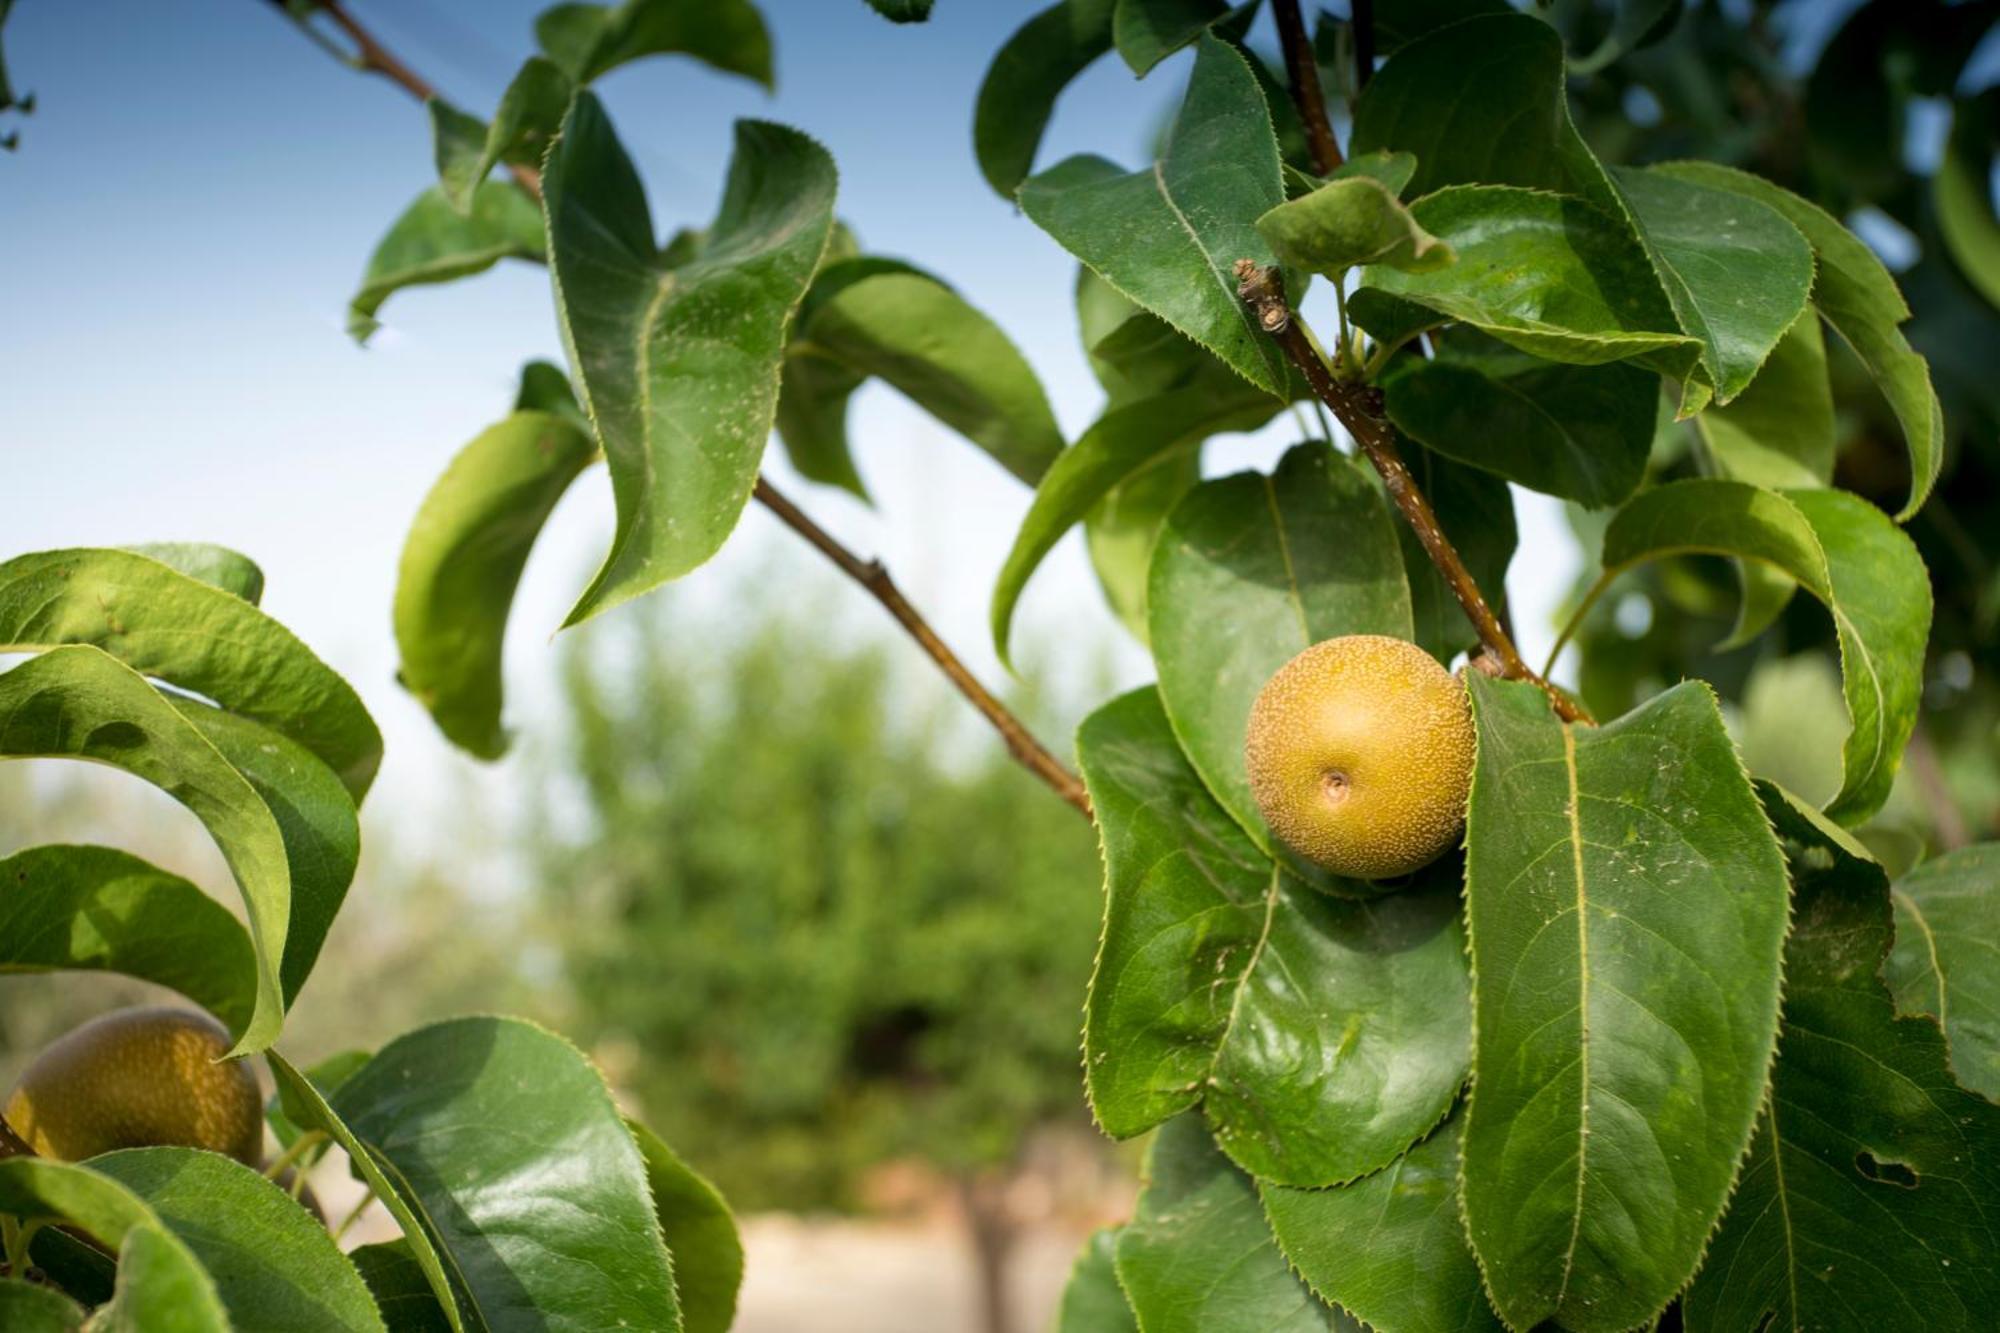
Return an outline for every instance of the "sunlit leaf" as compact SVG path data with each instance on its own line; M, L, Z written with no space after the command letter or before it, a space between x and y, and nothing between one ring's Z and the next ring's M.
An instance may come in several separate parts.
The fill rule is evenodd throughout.
M1694 418L1707 450L1720 476L1774 489L1825 486L1831 482L1835 450L1835 412L1827 368L1825 345L1818 314L1808 311L1795 322L1745 391L1727 406L1712 406Z
M121 548L167 565L198 581L219 588L255 606L260 603L264 587L264 576L260 567L247 556L223 546L198 542L135 543Z
M1754 1128L1776 1035L1787 888L1783 858L1706 686L1687 682L1596 729L1558 721L1539 688L1468 673L1479 743L1468 813L1466 891L1474 997L1474 1062L1463 1149L1464 1216L1494 1304L1510 1326L1525 1328L1554 1317L1573 1330L1623 1330L1650 1320L1693 1275Z
M54 1288L14 1278L0 1278L0 1326L17 1333L79 1333L87 1315L83 1308Z
M1948 1041L1953 1072L1961 1085L2000 1102L2000 844L1987 843L1956 850L1917 866L1894 885L1895 943L1884 974L1901 1012L1929 1014L1938 1019Z
M1257 228L1281 262L1334 278L1349 268L1371 263L1410 272L1425 272L1446 267L1455 259L1451 248L1424 230L1390 187L1368 175L1354 174L1321 185L1311 193L1279 205L1258 219Z

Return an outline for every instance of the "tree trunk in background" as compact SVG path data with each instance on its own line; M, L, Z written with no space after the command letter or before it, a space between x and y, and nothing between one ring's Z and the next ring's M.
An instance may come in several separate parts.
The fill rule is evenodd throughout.
M981 1333L1014 1333L1008 1285L1008 1262L1017 1233L1006 1203L1007 1176L997 1173L963 1174L957 1177L958 1191L972 1247Z

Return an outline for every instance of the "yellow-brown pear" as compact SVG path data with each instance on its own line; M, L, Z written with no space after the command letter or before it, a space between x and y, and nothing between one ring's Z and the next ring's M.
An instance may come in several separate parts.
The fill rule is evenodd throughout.
M1409 642L1379 635L1353 635L1322 641L1294 657L1270 678L1252 705L1246 743L1248 774L1256 802L1268 826L1293 852L1339 876L1367 880L1391 878L1422 868L1454 843L1463 824L1476 739L1464 687L1424 650Z
M171 1007L136 1007L115 1011L79 1026L46 1047L23 1072L4 1110L9 1124L38 1154L70 1162L120 1148L169 1145L209 1149L256 1167L261 1163L263 1139L262 1101L253 1071L242 1061L217 1062L232 1046L228 1032L208 1015Z

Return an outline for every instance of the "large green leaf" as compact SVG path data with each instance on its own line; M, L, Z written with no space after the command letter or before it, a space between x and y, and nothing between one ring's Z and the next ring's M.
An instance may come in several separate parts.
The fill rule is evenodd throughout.
M85 1310L53 1287L32 1284L22 1279L0 1278L0 1327L15 1333L77 1333L83 1326Z
M568 3L551 6L536 17L536 39L548 57L578 84L587 83L618 66L649 55L684 53L718 70L750 79L770 90L774 87L771 42L760 14L751 0L627 0L619 5Z
M974 112L973 137L975 154L985 180L1004 198L1010 199L1033 170L1034 158L1059 94L1088 66L1111 49L1114 0L1058 0L1019 28L996 54L980 86Z
M460 214L439 185L426 190L399 217L371 254L359 288L349 303L348 334L363 343L380 325L375 314L390 295L404 287L448 282L485 271L506 257L542 262L545 256L543 221L533 201L514 181L487 181L474 188L468 213Z
M222 851L243 896L256 963L255 1001L247 1025L238 1030L234 1056L262 1050L275 1040L284 1018L285 994L280 978L292 898L292 880L279 821L253 786L180 711L133 670L95 647L78 645L52 649L0 675L0 756L78 758L117 766L160 787L200 818Z
M1450 247L1426 232L1388 186L1368 175L1354 174L1330 181L1303 196L1277 206L1257 220L1257 229L1283 263L1336 278L1349 268L1370 263L1418 273L1450 266L1455 257Z
M1385 305L1399 314L1412 304L1444 318L1466 323L1535 356L1587 366L1635 358L1679 379L1696 367L1701 345L1682 332L1641 247L1622 223L1580 198L1512 187L1455 185L1419 200L1410 209L1417 222L1455 251L1458 262L1435 272L1415 273L1374 265L1363 272L1365 287L1350 303L1351 312L1375 336L1392 342L1437 319L1411 324L1384 314Z
M391 1177L460 1284L464 1310L493 1333L554 1327L680 1328L670 1261L648 1191L647 1165L599 1077L578 1051L561 1038L516 1019L471 1018L430 1025L392 1041L338 1090L332 1101L341 1119Z
M1150 641L1147 620L1147 585L1152 554L1168 514L1200 480L1201 451L1198 445L1156 458L1109 489L1084 518L1086 549L1106 599L1117 618L1142 644Z
M1718 475L1774 489L1825 486L1831 482L1835 452L1835 414L1821 324L1818 314L1809 310L1794 323L1746 390L1726 406L1711 406L1694 419Z
M1411 475L1430 502L1441 527L1496 610L1504 610L1505 581L1518 541L1512 498L1507 483L1496 475L1449 460L1418 444L1405 442L1402 455ZM1395 524L1411 598L1414 641L1445 663L1479 645L1479 635L1413 529L1406 523Z
M1279 667L1315 642L1342 635L1368 633L1408 639L1413 635L1409 593L1386 501L1362 467L1321 442L1294 446L1270 476L1246 472L1202 484L1172 511L1154 552L1148 595L1150 637L1163 703L1191 763L1224 808L1270 853L1276 848L1252 797L1243 753L1254 698Z
M537 167L548 144L553 140L574 90L570 79L552 62L540 56L528 58L506 89L490 125L433 97L429 104L433 122L434 152L444 195L461 214L470 213L476 187L503 161Z
M988 318L941 281L906 267L881 272L875 259L853 259L824 268L806 302L788 357L827 357L859 375L880 377L953 429L979 445L1017 477L1034 485L1063 447L1062 437L1036 374L1009 338Z
M1929 1014L1938 1020L1947 1038L1953 1069L1960 1084L2000 1102L2000 844L1990 843L1960 849L1919 865L1894 885L1895 940L1885 973L1900 1012Z
M1143 77L1161 60L1190 43L1230 11L1226 0L1116 0L1113 16L1113 38L1120 55L1134 74Z
M117 972L171 988L210 1011L233 1031L243 1031L250 1018L256 995L257 965L247 932L228 910L190 883L125 852L106 847L51 845L27 849L0 860L0 973L73 969Z
M320 1223L283 1190L252 1169L218 1154L177 1147L151 1147L114 1152L90 1159L89 1168L119 1182L141 1199L208 1271L235 1328L272 1333L382 1333L385 1327L366 1286Z
M1940 233L1959 269L1989 303L2000 307L2000 218L1996 218L1991 184L1995 158L1994 128L2000 111L2000 94L1989 89L1977 97L1960 102L1954 107L1953 124L1931 186Z
M1752 1133L1776 1036L1787 889L1783 859L1707 687L1686 682L1599 729L1558 722L1539 688L1469 675L1479 745L1468 812L1466 891L1473 986L1474 1062L1463 1149L1464 1216L1495 1307L1511 1326L1526 1328L1551 1317L1576 1330L1623 1330L1650 1320L1693 1275Z
M1290 1264L1322 1300L1346 1310L1376 1329L1469 1332L1504 1328L1488 1304L1459 1212L1461 1114L1456 1114L1384 1170L1336 1188L1309 1191L1260 1184L1264 1205L1278 1243Z
M297 741L335 772L358 804L368 788L382 757L382 737L354 689L285 628L226 587L213 586L214 571L181 573L140 552L82 548L30 554L0 564L0 652L32 651L67 644L93 644L145 675L200 695Z
M105 1333L231 1333L232 1326L214 1281L188 1248L147 1204L117 1180L89 1166L57 1162L46 1158L23 1156L0 1160L0 1212L25 1221L44 1219L79 1228L119 1255L116 1285L110 1301L94 1313L91 1328Z
M1105 847L1107 898L1104 932L1084 1014L1087 1091L1099 1123L1114 1136L1129 1137L1199 1103L1225 1151L1261 1178L1311 1187L1347 1180L1385 1165L1444 1117L1463 1079L1468 1059L1467 978L1457 910L1457 859L1450 856L1406 891L1362 903L1321 893L1275 865L1215 803L1175 742L1154 690L1128 694L1097 711L1079 730L1078 751Z
M1767 806L1780 833L1792 844L1793 922L1786 946L1783 1025L1769 1099L1733 1200L1683 1307L1686 1328L1705 1333L1751 1328L1972 1330L1986 1328L2000 1305L2000 1212L2000 1107L1958 1086L1949 1072L1945 1038L1930 1016L1898 1017L1880 973L1892 941L1889 890L1881 867L1852 853L1766 787Z
M1057 1311L1054 1333L1140 1333L1140 1328L1115 1274L1116 1243L1122 1228L1101 1228L1091 1235L1074 1262Z
M528 554L555 505L579 473L596 457L596 445L586 426L552 412L518 411L481 433L462 449L428 493L404 541L394 603L394 627L401 658L398 680L422 702L446 737L481 758L498 758L509 740L502 724L502 650L509 613Z
M1387 414L1397 427L1435 452L1540 491L1596 508L1628 499L1642 478L1653 437L1659 393L1657 376L1630 365L1577 366L1542 360L1467 330L1443 341L1434 359L1403 357L1383 381Z
M831 234L835 171L826 151L797 131L765 122L739 121L727 188L700 254L681 262L659 250L638 176L595 96L578 95L543 178L559 321L574 371L610 466L619 519L612 551L566 622L573 624L694 569L721 548L749 498L772 424L786 330Z
M1239 51L1212 33L1199 39L1194 73L1158 164L1131 174L1100 157L1074 156L1022 184L1018 200L1028 216L1111 285L1211 351L1248 380L1275 395L1284 394L1288 374L1281 353L1238 296L1233 266L1239 258L1269 264L1274 256L1254 226L1256 219L1285 200L1277 145L1255 76Z
M1863 360L1901 425L1910 455L1912 478L1910 497L1897 518L1904 521L1919 509L1935 483L1943 458L1943 414L1924 359L1912 350L1898 327L1910 313L1888 270L1867 246L1819 207L1758 177L1717 164L1676 161L1652 169L1659 174L1754 199L1781 214L1805 236L1814 251L1817 267L1813 295L1814 306Z
M1116 1273L1143 1333L1360 1333L1360 1325L1320 1303L1287 1266L1259 1207L1255 1183L1220 1153L1197 1117L1187 1116L1167 1122L1148 1150L1144 1183L1132 1221L1120 1231L1116 1244Z
M1852 724L1844 749L1842 789L1826 810L1844 823L1858 823L1879 809L1886 798L1916 716L1931 608L1930 580L1914 545L1882 513L1850 493L1823 488L1770 492L1733 480L1690 480L1645 491L1616 514L1605 534L1599 588L1638 562L1674 553L1701 552L1732 556L1777 568L1821 600L1832 613L1841 648L1844 692Z
M1042 479L996 582L989 616L996 649L1003 661L1009 661L1012 616L1027 582L1057 541L1122 483L1176 455L1191 453L1210 434L1257 429L1280 410L1280 403L1239 380L1225 386L1191 385L1110 409L1069 448L1058 455Z
M684 1162L664 1141L641 1123L626 1122L644 1159L650 1193L663 1236L672 1258L674 1280L686 1333L725 1333L733 1321L744 1265L744 1253L733 1215L723 1197L709 1181Z

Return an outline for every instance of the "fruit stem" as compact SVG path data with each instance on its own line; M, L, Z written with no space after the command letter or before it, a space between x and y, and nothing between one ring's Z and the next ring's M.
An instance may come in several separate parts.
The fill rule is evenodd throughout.
M262 1171L266 1178L275 1181L287 1167L291 1166L315 1146L327 1138L326 1134L319 1130L305 1130L273 1161Z
M1276 341L1300 371L1316 396L1332 411L1379 474L1390 497L1459 602L1485 650L1498 663L1505 678L1533 683L1544 691L1558 715L1566 721L1593 721L1582 706L1529 667L1484 597L1405 464L1383 410L1381 391L1372 385L1343 382L1332 374L1304 327L1287 306L1280 270L1240 258L1235 266L1240 296L1256 313L1260 326Z
M996 728L1012 756L1086 818L1094 818L1088 796L1081 780L1033 736L1025 724L985 688L899 591L879 561L861 559L814 522L760 475L753 490L755 498L879 601L965 697ZM357 49L351 63L361 70L381 75L421 101L427 101L436 95L432 86L386 47L344 8L340 0L318 0L317 8L348 35ZM539 203L542 199L540 172L523 164L508 168L523 191ZM310 37L319 37L304 18L299 21ZM290 13L283 0L272 0L282 11ZM1334 166L1341 161L1334 145ZM1325 123L1324 105L1318 114ZM1331 127L1325 131L1331 145ZM1311 75L1317 88L1316 69Z
M336 1244L341 1241L362 1214L377 1197L372 1187L368 1187L364 1192L360 1199L331 1233L331 1238Z

